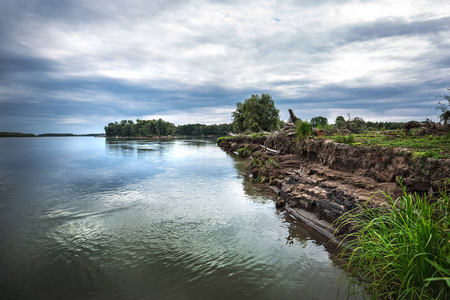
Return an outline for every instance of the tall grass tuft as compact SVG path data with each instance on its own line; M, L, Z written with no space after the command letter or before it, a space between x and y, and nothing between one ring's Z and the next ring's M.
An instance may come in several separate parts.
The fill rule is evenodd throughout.
M341 281L342 286L348 281L350 288L346 291L350 294L355 292L361 283L374 299L450 299L450 203L449 191L445 189L434 198L415 194L409 196L404 189L403 196L395 200L390 195L384 194L391 205L384 208L366 208L347 213L338 220L339 226L352 226L357 230L346 237L347 245L341 255L347 260L346 269L352 275Z
M297 139L300 141L312 136L313 131L313 127L312 126L308 121L304 121L300 119L296 121L297 133Z

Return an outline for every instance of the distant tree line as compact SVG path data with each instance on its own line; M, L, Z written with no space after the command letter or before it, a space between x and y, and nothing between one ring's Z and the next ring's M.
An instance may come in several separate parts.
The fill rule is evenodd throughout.
M355 117L351 118L349 114L347 121L343 116L338 116L335 121L334 127L338 129L346 129L356 133L360 133L366 131L374 131L393 130L402 129L406 126L404 122L375 122L369 121L365 122L361 117Z
M322 116L318 116L311 119L310 123L314 127L322 129L329 129L333 128L340 129L347 129L354 132L371 131L393 130L402 129L405 127L405 122L375 122L369 121L365 122L361 117L355 117L351 118L350 115L347 120L342 116L337 117L334 124L328 124L328 119Z
M45 134L40 134L37 136L42 137L63 137L76 136L75 134L71 133L43 133Z
M377 122L368 121L366 124L369 131L375 131L390 130L403 129L405 126L405 122Z
M0 137L35 137L36 135L29 133L11 132L0 132Z
M119 122L109 123L105 128L106 136L114 136L131 137L135 136L140 137L163 136L191 136L214 135L227 135L232 129L232 124L209 125L199 124L190 124L177 126L170 122L167 122L161 119L155 120L138 120L135 121L129 120L123 120Z
M191 136L212 135L219 135L223 136L226 135L233 130L233 123L225 123L217 125L215 124L211 125L197 124L193 124L181 125L177 126L177 135Z

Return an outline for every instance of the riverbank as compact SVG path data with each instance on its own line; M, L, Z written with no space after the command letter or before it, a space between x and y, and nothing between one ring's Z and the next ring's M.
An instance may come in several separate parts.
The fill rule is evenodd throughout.
M450 177L450 159L436 159L413 155L413 151L405 148L392 148L376 146L352 145L334 142L330 139L318 138L298 141L294 132L280 132L268 135L239 136L220 138L217 143L224 151L236 153L249 160L249 176L258 182L264 183L278 194L277 207L285 207L293 215L303 211L313 214L306 214L306 218L315 224L324 221L331 224L345 213L361 205L374 208L389 205L383 193L390 194L394 199L402 195L402 190L396 179L402 177L403 183L408 193L432 193L439 190L441 181ZM350 232L352 228L347 226L334 233L337 235ZM319 226L319 230L326 235L331 231L324 226Z

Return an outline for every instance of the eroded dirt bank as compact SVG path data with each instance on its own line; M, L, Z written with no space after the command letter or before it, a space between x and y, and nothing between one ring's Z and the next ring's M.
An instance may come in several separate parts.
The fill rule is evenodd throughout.
M283 134L253 137L249 136L229 137L225 139L220 139L218 143L223 150L236 153L240 150L241 156L249 158L249 176L253 177L256 181L265 183L278 193L277 206L285 206L294 214L303 210L313 213L317 222L325 221L331 223L344 213L355 208L360 204L366 204L371 207L380 206L387 202L381 191L388 193L394 198L400 196L402 191L396 178L401 177L408 192L431 193L439 188L439 183L442 179L450 177L450 159L426 159L422 158L414 159L412 153L406 149L389 149L380 147L354 146L338 143L325 139L310 139L306 141L298 142L294 137ZM351 230L347 228L342 231Z

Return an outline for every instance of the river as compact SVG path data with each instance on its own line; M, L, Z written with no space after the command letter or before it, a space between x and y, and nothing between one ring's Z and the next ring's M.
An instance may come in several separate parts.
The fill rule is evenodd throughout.
M234 158L217 147L214 139L181 139L165 141L121 140L87 137L49 137L45 138L0 138L0 298L5 299L306 299L345 299L344 291L337 288L341 270L332 263L333 247L321 236L290 217L283 211L276 211L272 198L242 176L246 161Z

